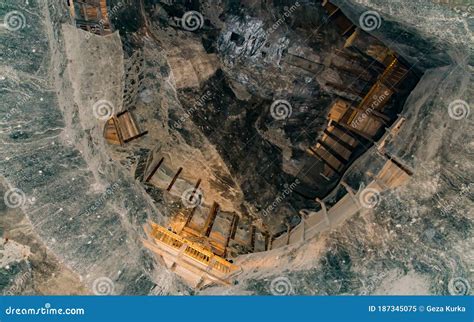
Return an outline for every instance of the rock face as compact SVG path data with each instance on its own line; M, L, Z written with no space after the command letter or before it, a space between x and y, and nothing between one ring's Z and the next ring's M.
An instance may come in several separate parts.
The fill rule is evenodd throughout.
M65 268L70 268L90 293L104 291L116 294L147 294L154 289L153 279L159 278L159 269L153 273L153 263L150 256L143 251L140 239L142 233L141 226L149 216L157 217L150 201L129 175L110 159L106 153L102 137L101 112L95 103L101 100L110 101L109 107L121 109L123 63L120 38L117 34L104 38L89 35L69 25L64 2L34 3L24 6L13 0L5 10L21 12L23 21L22 29L9 31L1 36L8 40L2 43L2 51L6 66L2 66L2 136L3 146L0 152L1 174L6 183L5 196L11 196L11 202L6 206L23 210L28 219L32 229L48 249L52 251ZM175 292L174 279L172 275L154 291L160 293ZM105 279L105 288L92 287ZM49 260L37 263L40 271ZM4 234L12 234L7 227L3 227Z
M298 209L315 207L313 199L329 192L336 182L325 182L320 175L322 163L305 153L323 131L330 102L338 96L355 101L354 93L346 93L327 85L331 82L350 83L355 80L327 62L333 51L345 43L321 6L305 1L245 2L221 1L221 5L209 6L207 1L195 1L187 8L182 2L144 1L143 7L127 2L112 18L119 33L105 37L91 36L71 26L66 3L54 1L22 3L8 0L0 13L20 12L21 27L2 30L0 79L2 99L0 106L0 173L4 203L0 205L0 228L4 236L2 250L29 249L27 256L16 257L0 265L0 290L5 293L41 294L52 293L174 294L190 292L141 246L142 226L148 219L167 225L181 194L176 188L166 195L155 186L170 181L180 166L185 170L175 184L180 189L190 188L201 177L207 208L216 200L227 213L247 214L275 234L299 221ZM399 111L407 120L398 137L387 146L387 151L409 167L414 174L408 186L382 194L375 209L357 215L340 227L303 244L239 257L235 262L244 268L233 288L208 288L202 294L274 294L279 290L295 294L447 294L471 292L473 252L473 143L470 104L472 100L472 15L424 1L333 1L359 27L364 12L375 11L380 19L371 33L411 64L421 79L408 97L400 97ZM150 132L145 138L121 148L108 147L102 138L103 112L108 113L132 108L140 125ZM355 162L346 178L353 186L369 181L380 156L371 150ZM161 175L150 185L139 185L150 150L166 157ZM183 28L185 11L196 10L204 17L197 30ZM272 102L285 100L282 119L271 114ZM361 91L364 85L357 81L354 86ZM297 57L310 63L302 67ZM293 187L288 195L281 192Z

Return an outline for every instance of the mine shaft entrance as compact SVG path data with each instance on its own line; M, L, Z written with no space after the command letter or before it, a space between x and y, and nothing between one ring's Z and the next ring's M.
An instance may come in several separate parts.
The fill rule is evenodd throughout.
M324 79L324 84L317 85L322 98L315 101L309 101L312 106L306 106L299 101L299 97L289 92L285 98L294 111L290 117L280 120L272 119L271 112L272 101L255 94L250 99L241 100L230 70L224 66L198 86L178 88L178 96L185 109L191 111L190 118L202 131L211 143L215 145L243 192L246 204L253 206L252 212L266 224L271 231L284 231L287 224L294 226L299 222L298 209L314 207L315 198L322 199L337 186L347 169L363 154L377 142L397 119L406 98L418 81L418 77L412 67L402 57L365 31L356 27L337 7L325 1L323 7L326 13L326 24L337 31L340 43L328 52L324 60L290 50L283 51L280 64L283 71L276 71L268 66L268 71L283 73L299 73L313 77L328 71L338 74L338 79ZM181 64L173 62L171 69L175 75L189 75L189 70L181 67L185 58L180 57ZM230 41L238 46L243 40L231 32ZM296 182L289 198L282 192ZM196 102L206 96L206 103L195 110ZM272 205L282 194L284 199L274 207ZM298 84L293 90L304 91ZM311 110L313 114L305 114L305 109ZM174 124L177 120L170 119L169 123Z
M239 269L232 266L231 258L244 254L264 251L305 240L360 210L359 193L342 180L345 173L358 158L374 145L387 160L370 187L380 190L397 186L411 174L398 161L391 158L384 149L387 132L396 135L403 121L399 116L406 98L419 79L414 70L402 57L365 31L357 27L335 5L323 0L326 25L338 32L337 46L332 46L323 59L319 58L310 50L282 49L278 67L265 65L269 73L304 75L310 85L295 85L284 99L271 100L263 95L258 95L236 83L232 70L220 61L230 58L225 50L209 47L209 37L203 32L201 42L186 41L181 49L164 48L179 101L186 111L185 119L190 119L216 149L230 171L215 180L190 174L192 170L174 162L165 149L150 147L135 169L135 175L154 199L169 204L169 217L161 224L149 223L146 246L164 259L168 267L190 280L195 287L218 281L224 283ZM103 134L110 144L123 145L145 134L131 113L132 108L127 108L107 121ZM191 141L193 137L182 125L183 119L169 112L167 126ZM228 40L238 47L258 41L232 31ZM283 119L272 116L271 109L277 101L294 112ZM341 184L347 193L333 205L327 204L325 197ZM228 211L236 195L225 190L240 190L244 193L240 208ZM319 99L304 101L292 91L305 93L309 88L317 90ZM262 59L267 59L271 50L266 46L251 49L252 55L261 54ZM144 34L151 42L160 38L160 32L148 37L154 24L147 21ZM171 27L178 28L172 16L175 11L170 11ZM328 71L338 77L318 77ZM274 80L264 78L272 86Z

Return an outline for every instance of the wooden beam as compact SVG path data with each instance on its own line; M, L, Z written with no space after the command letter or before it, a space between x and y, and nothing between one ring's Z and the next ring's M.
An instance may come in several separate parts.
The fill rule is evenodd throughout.
M138 139L138 138L143 136L149 133L147 132L149 131L146 131L142 132L136 135L125 140L124 139L124 143L127 143L133 140Z
M209 214L207 218L204 226L202 230L204 236L209 237L216 217L219 210L219 204L215 202L214 202Z
M234 213L232 219L231 223L226 239L225 246L224 244L225 252L224 250L226 256L227 253L227 248L231 238L233 238L235 235L236 230L238 222L239 217L235 214Z
M183 169L184 168L180 167L170 183L166 190L169 192L172 188L178 177L182 171Z
M238 215L234 215L235 223L233 227L233 229L230 236L231 239L235 239L236 232L238 227L238 225L240 218Z
M349 107L353 110L364 113L369 117L374 119L380 122L385 125L388 125L388 123L390 120L390 118L384 114L378 111L372 109L370 112L361 108L350 105Z
M341 184L346 190L355 204L359 207L357 208L361 208L359 198L356 197L356 193L353 188L348 185L344 180L341 180Z
M329 131L327 130L329 129L325 129L324 132L326 135L335 141L347 150L352 152L354 148L354 147L337 136L336 134Z
M412 176L414 172L409 169L407 167L397 160L392 156L386 152L385 151L384 156L391 161L396 165L402 170L410 176Z
M315 156L323 162L337 174L339 175L341 174L338 169L337 170L334 166L315 150L310 147L309 149L315 154Z
M163 156L160 160L155 166L150 173L145 179L145 182L149 182L159 168L163 162L164 161L164 157Z
M330 226L330 222L327 211L327 208L324 202L318 198L316 198L315 201L319 203L321 207L325 220L326 223L328 227Z
M330 123L335 125L334 126L338 128L348 134L361 143L364 144L364 140L366 142L374 143L373 139L371 137L364 133L347 125L343 123L334 122Z
M333 62L331 62L330 67L334 67L351 76L354 77L358 78L368 83L372 82L375 78L370 74L365 71L362 72L356 69L352 68L342 65L337 65Z
M345 188L348 193L352 195L353 198L355 196L355 192L353 188L348 185L344 180L341 180L341 185Z
M336 49L335 52L336 55L341 57L347 60L347 61L354 62L358 60L359 59L363 59L363 57L359 55L349 52L340 49Z
M333 156L341 163L345 166L348 162L348 160L346 159L330 146L326 143L320 139L319 138L317 142L329 153Z
M291 228L290 224L287 224L287 231L286 235L287 235L286 245L289 245L290 241L290 236Z
M255 250L255 243L256 227L253 225L251 225L251 229L250 234L251 234L250 239L250 246L251 252L254 252Z
M266 233L264 234L265 238L265 251L269 250L271 246L270 243L270 234L268 233Z
M327 81L326 84L327 85L332 87L343 92L344 92L359 96L361 98L363 98L367 95L359 91L354 90L354 89L337 83L329 81Z

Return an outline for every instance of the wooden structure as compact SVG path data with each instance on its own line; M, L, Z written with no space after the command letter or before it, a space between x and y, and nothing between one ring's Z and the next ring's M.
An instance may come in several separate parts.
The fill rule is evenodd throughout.
M388 159L383 168L379 171L378 175L375 177L375 181L382 185L386 189L395 188L400 186L407 182L409 178L413 173L410 171L399 162L393 159Z
M74 19L77 27L97 35L106 35L111 33L112 29L107 10L107 0L68 0L69 9L71 15Z
M197 207L187 210L187 212L179 214L176 217L186 218L178 224L174 226L178 235L179 235L199 243L215 254L222 257L233 256L245 253L263 251L268 250L265 244L265 233L260 232L252 223L251 218L241 218L235 213L232 214L220 212L220 205L214 202L209 211L203 214L202 209ZM199 218L194 217L199 216Z
M321 210L314 212L303 210L300 212L302 219L298 225L292 228L288 227L287 232L274 239L271 244L271 249L282 247L287 245L300 243L313 237L322 232L333 228L363 209L360 201L368 190L378 193L401 186L407 182L412 174L409 170L408 172L405 167L398 162L392 159L387 161L379 172L367 186L367 187L356 192L348 185L344 182L340 182L347 192L336 204L329 208L324 201L318 199L316 200L320 205Z
M168 225L178 235L193 241L218 256L234 256L245 253L267 250L265 239L266 233L261 231L254 226L250 217L246 216L240 216L235 213L222 212L219 204L215 201L208 203L209 206L204 205L202 201L192 200L196 198L201 198L204 193L199 189L202 179L198 179L192 188L183 191L183 182L176 184L178 177L185 171L181 166L167 183L163 178L164 171L153 179L159 168L163 166L165 158L162 154L151 151L148 157L144 171L143 181L160 189L170 197L174 195L181 197L182 207L174 215ZM157 183L160 176L163 182ZM182 198L191 198L184 201Z
M388 48L382 43L375 38L371 36L367 33L360 29L356 29L346 40L344 47L346 49L353 50L368 56L376 62L385 66L389 64L391 60L391 56L393 56L394 52Z
M331 3L327 0L323 0L322 2L322 6L326 9L329 15L329 19L334 22L339 29L342 36L345 36L350 34L354 31L356 27L355 26L342 12L340 8Z
M284 62L289 65L300 68L312 73L316 73L321 71L322 67L323 64L300 56L288 53L284 57L283 63Z
M144 245L154 253L162 258L168 268L180 276L191 286L198 289L206 285L213 284L230 285L230 280L232 276L240 272L240 268L221 257L214 254L200 245L165 228L150 221L149 224L144 227L147 238L143 240Z
M379 141L377 144L377 148L379 152L384 153L385 153L385 148L388 142L398 135L398 134L405 123L406 119L405 117L399 117L396 122L392 125L390 129L387 130L383 136Z
M104 130L103 134L105 138L109 144L120 145L124 144L140 137L148 133L148 131L141 131L138 126L137 122L130 111L123 111L112 117L108 120L104 126Z
M336 99L333 103L328 114L328 124L322 135L315 145L309 148L309 152L324 162L324 167L321 173L324 177L329 179L335 175L340 175L351 161L354 152L359 146L366 147L372 143L379 137L382 130L392 122L391 118L386 114L385 108L392 95L396 92L399 84L406 77L408 70L395 56L391 56L391 60L386 68L369 91L360 102L357 106L352 106L352 103L341 99Z

